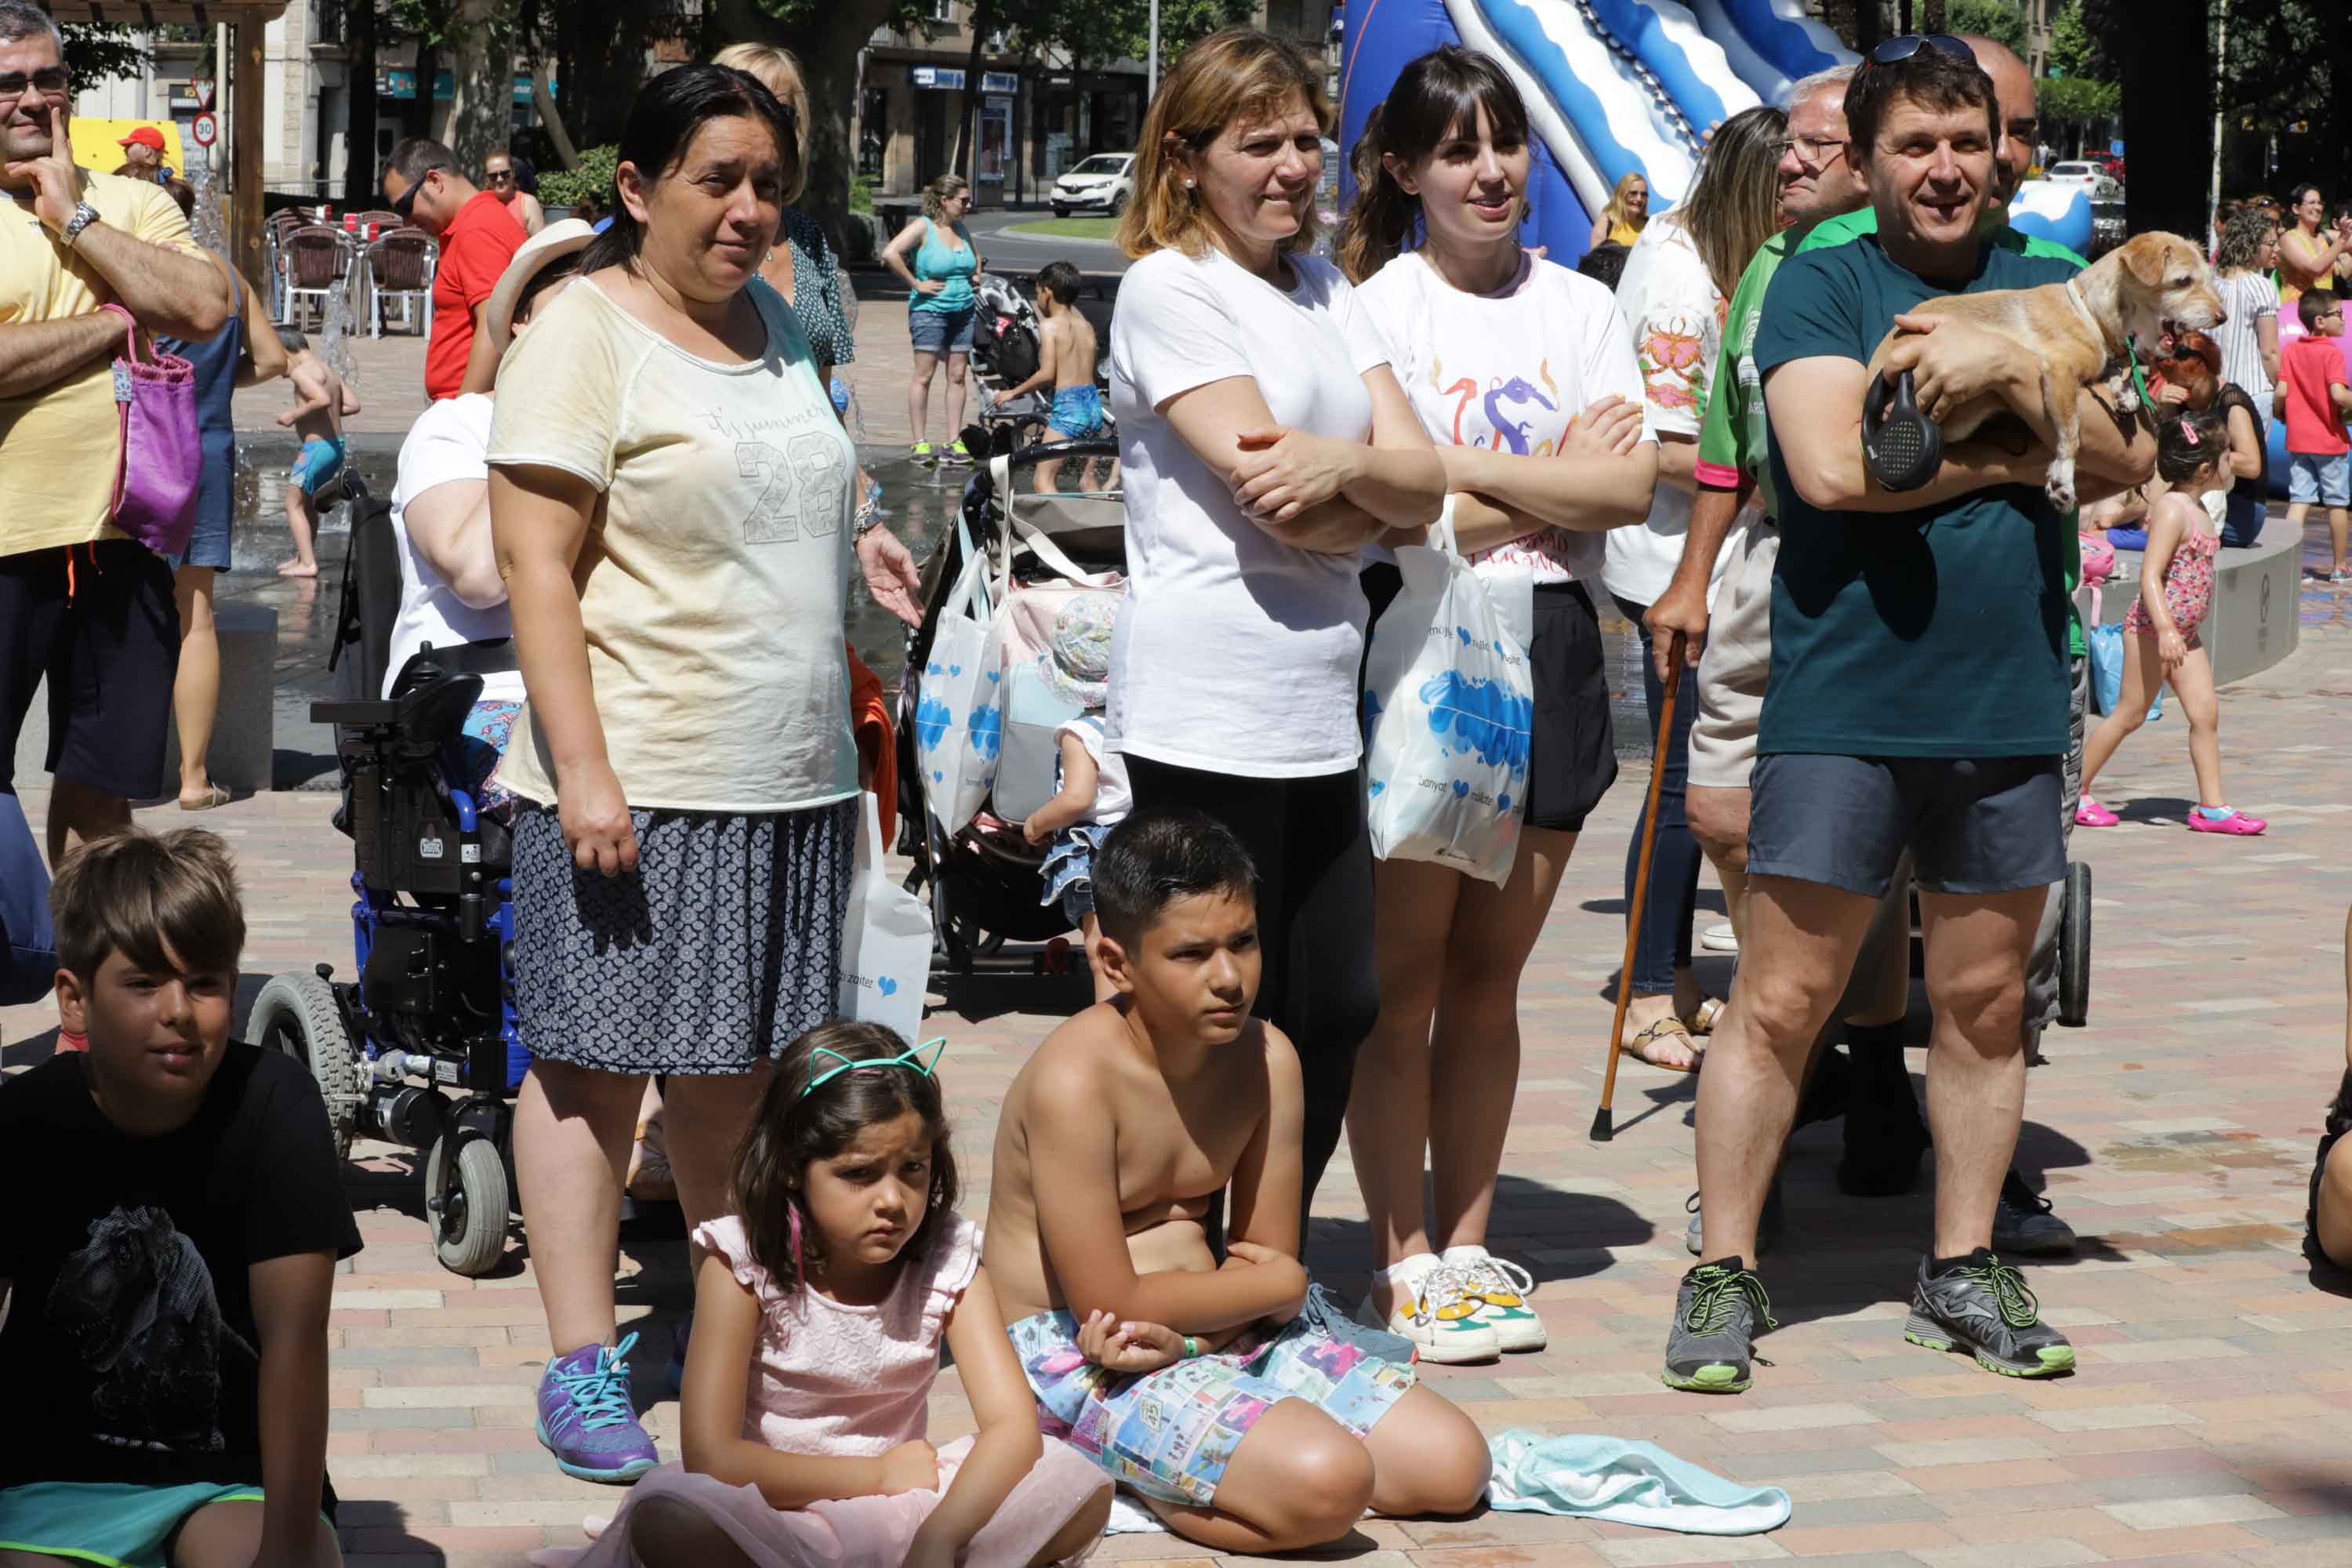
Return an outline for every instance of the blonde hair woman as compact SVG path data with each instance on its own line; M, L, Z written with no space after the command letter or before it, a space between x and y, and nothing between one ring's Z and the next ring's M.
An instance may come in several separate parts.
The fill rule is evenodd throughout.
M1645 176L1637 170L1620 177L1610 200L1594 224L1589 244L1594 248L1605 244L1617 244L1630 247L1637 241L1649 218L1650 190Z
M968 182L951 174L934 179L922 194L923 220L904 226L885 249L881 260L909 287L908 323L913 350L913 371L907 396L913 458L919 461L970 462L971 456L960 436L975 315L974 279L983 264L963 220L972 200ZM948 365L948 440L936 451L927 437L930 383L943 356Z

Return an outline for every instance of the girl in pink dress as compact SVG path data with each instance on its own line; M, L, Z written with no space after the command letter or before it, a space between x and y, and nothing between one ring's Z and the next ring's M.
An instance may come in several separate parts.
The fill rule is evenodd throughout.
M648 1473L589 1549L534 1554L548 1568L1024 1568L1084 1558L1099 1540L1112 1500L1109 1479L1071 1447L1041 1437L1034 1403L980 1258L980 1230L955 1212L958 1186L932 1049L912 1052L887 1027L835 1022L801 1036L781 1058L733 1167L734 1215L696 1227L704 1249L682 1395L683 1463ZM979 1431L937 1449L925 1438L926 1411L944 1343L952 1351Z
M2124 739L2142 726L2160 684L2169 684L2187 717L2200 802L2187 816L2190 830L2237 836L2259 835L2267 825L2222 803L2217 695L2209 655L2197 634L2212 604L2218 537L2200 498L2230 483L2230 438L2223 413L2186 411L2166 416L2158 428L2158 476L2171 487L2149 508L2140 592L2124 620L2124 662L2119 700L2085 742L2077 826L2111 826L2120 819L2091 796L2092 783Z

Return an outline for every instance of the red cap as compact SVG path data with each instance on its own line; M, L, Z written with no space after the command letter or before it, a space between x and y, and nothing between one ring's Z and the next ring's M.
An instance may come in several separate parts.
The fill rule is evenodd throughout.
M140 125L129 135L119 141L118 145L126 146L135 143L146 146L161 153L166 150L166 144L160 131L152 125Z

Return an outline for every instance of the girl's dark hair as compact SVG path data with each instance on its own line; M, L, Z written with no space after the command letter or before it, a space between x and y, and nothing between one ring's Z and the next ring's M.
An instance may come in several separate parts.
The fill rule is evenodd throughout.
M1386 169L1382 157L1391 155L1410 167L1454 135L1475 136L1478 110L1485 108L1497 144L1526 143L1529 135L1528 115L1519 92L1501 66L1488 56L1449 43L1406 64L1383 103L1374 109L1350 156L1358 191L1340 226L1335 256L1349 279L1360 284L1402 250L1422 223L1421 201L1406 194Z
M913 1112L921 1119L933 1146L929 1207L901 1254L902 1260L918 1259L933 1242L959 1200L960 1185L940 1088L936 1078L909 1065L841 1071L811 1091L809 1084L844 1065L827 1051L858 1063L903 1056L908 1045L892 1030L877 1025L842 1021L823 1025L793 1039L781 1058L734 1158L731 1194L753 1256L782 1289L795 1293L805 1282L805 1269L824 1265L824 1241L805 1206L803 1186L809 1163L842 1153L869 1127Z
M2285 204L2286 210L2292 212L2300 207L2309 195L2323 194L2317 185L2307 182L2296 184L2291 191ZM2322 228L2326 227L2326 218L2324 213L2320 221Z
M2228 458L2231 450L2226 412L2217 408L2201 411L2182 408L2160 417L2158 427L2158 474L2168 484L2179 484L2191 478L2210 465Z
M631 163L649 184L666 177L686 154L704 124L723 118L751 118L763 121L772 132L783 168L782 205L796 200L805 179L790 114L771 90L748 73L713 65L692 64L675 67L647 83L632 104L617 148L616 163ZM634 265L643 250L644 228L614 192L610 201L612 223L583 252L583 271Z

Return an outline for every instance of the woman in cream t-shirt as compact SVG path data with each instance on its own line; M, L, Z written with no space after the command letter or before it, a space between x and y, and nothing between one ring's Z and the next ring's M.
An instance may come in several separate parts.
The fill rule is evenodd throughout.
M518 1102L514 1144L525 1214L555 1351L540 1392L538 1433L569 1475L626 1483L658 1458L626 1401L625 1347L614 1348L613 1274L625 1152L647 1074L667 1074L667 1142L688 1227L726 1212L727 1168L767 1063L798 1035L835 1015L859 795L843 633L856 460L791 309L755 275L802 176L787 116L771 92L742 72L690 65L656 78L634 104L619 149L620 215L583 255L581 276L504 358L489 449L491 521L528 697L499 776L520 801L512 840L518 1016L534 1063ZM875 578L911 579L904 552L877 530L856 547Z

